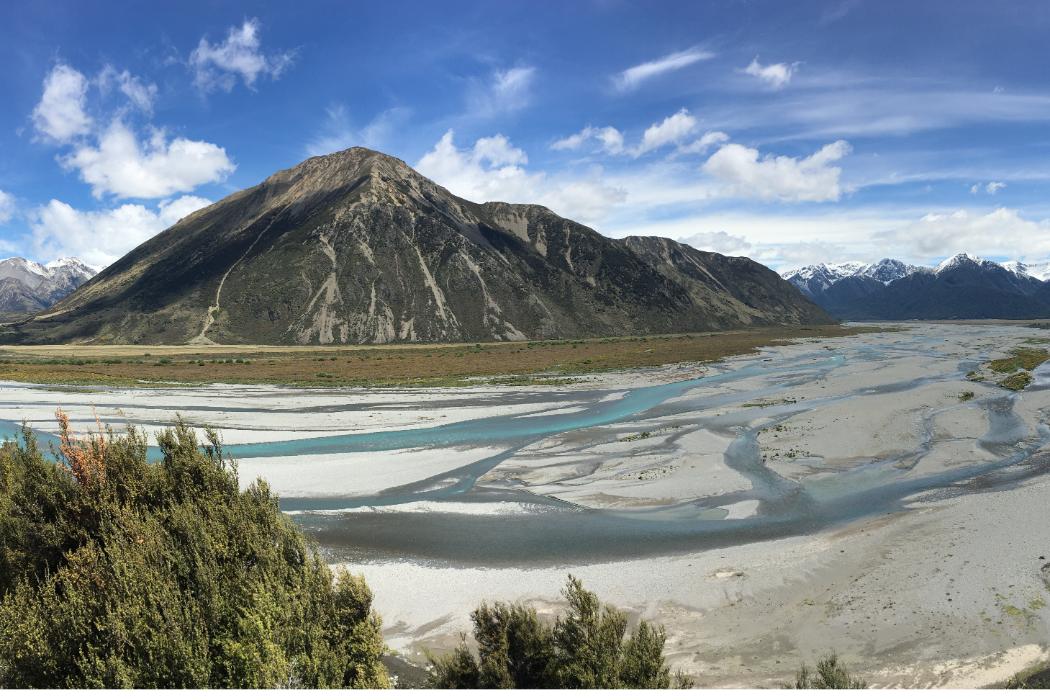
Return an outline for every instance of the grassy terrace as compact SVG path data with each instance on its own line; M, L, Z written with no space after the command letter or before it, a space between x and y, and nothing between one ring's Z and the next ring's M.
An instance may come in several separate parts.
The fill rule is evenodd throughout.
M489 381L477 378L498 377L501 384L556 384L569 382L572 375L686 362L709 362L728 356L754 352L758 347L785 344L803 338L841 337L879 329L838 326L774 328L696 334L555 341L409 345L297 347L257 346L0 346L0 380L51 384L124 385L179 383L266 383L309 386L457 386Z
M989 366L993 371L1001 373L1010 373L1024 370L1031 371L1050 358L1050 353L1044 348L1033 348L1019 347L1014 349L1009 357L990 361Z
M988 369L1001 377L995 382L1001 387L1015 391L1021 391L1033 381L1031 371L1050 359L1050 353L1044 347L1016 347L1008 357L994 360L988 363ZM974 381L982 381L986 378L979 372L970 372L967 377ZM1043 339L1030 339L1025 343L1043 342ZM1009 375L1004 377L1000 375Z

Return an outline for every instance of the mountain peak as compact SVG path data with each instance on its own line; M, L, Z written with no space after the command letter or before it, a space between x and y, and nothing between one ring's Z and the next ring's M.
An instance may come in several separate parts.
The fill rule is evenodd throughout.
M985 262L982 258L963 252L954 255L944 260L935 268L935 272L938 273L961 266L969 266L980 265Z
M686 332L761 325L827 323L831 319L771 271L751 261L703 255L684 249L656 255L651 246L611 239L535 204L473 203L452 194L398 159L362 147L306 160L188 216L106 268L93 281L46 313L8 328L8 334L37 341L63 342L78 339L130 342L313 344L412 341L440 342Z

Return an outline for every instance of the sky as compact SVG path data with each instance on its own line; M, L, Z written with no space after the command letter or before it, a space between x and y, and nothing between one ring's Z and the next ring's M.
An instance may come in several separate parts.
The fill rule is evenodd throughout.
M167 2L40 1L0 6L0 254L44 261L71 255L101 267L193 211L310 157L358 145L395 155L463 198L543 204L608 236L662 235L730 255L746 255L780 271L814 262L894 258L929 265L962 251L995 260L1045 261L1050 253L1050 4L1041 0L982 1L802 0L676 2L611 0L460 2Z

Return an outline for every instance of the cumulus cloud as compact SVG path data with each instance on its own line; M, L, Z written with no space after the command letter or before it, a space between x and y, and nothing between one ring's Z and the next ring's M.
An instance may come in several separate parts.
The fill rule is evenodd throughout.
M158 90L155 84L145 82L140 78L132 74L127 70L119 71L111 65L107 64L100 73L98 77L99 87L105 92L109 90L114 86L126 97L131 105L146 114L152 114L154 101Z
M730 139L729 135L721 131L709 131L704 133L701 137L691 143L680 146L676 151L680 154L702 154L707 152L712 148L717 145L728 142Z
M14 214L15 210L15 201L13 196L6 192L0 190L0 224L10 221Z
M468 96L468 105L471 112L479 116L491 116L501 113L517 111L527 106L531 99L531 90L536 74L536 68L529 66L520 66L504 70L497 70L485 81L474 81Z
M642 141L634 151L635 155L640 155L661 147L671 144L679 144L696 130L697 120L684 108L660 122L653 124L645 130Z
M38 135L63 144L90 132L93 122L84 109L89 81L82 73L65 64L57 64L50 72L44 81L42 97L32 113L33 122Z
M472 147L458 148L455 143L453 130L448 130L432 150L425 154L416 165L416 169L457 195L473 201L502 201L543 204L563 215L583 222L594 221L602 217L609 209L627 197L622 189L605 185L600 168L575 179L553 178L542 172L531 172L526 169L529 157L501 134L478 139Z
M690 49L669 54L660 58L630 67L615 76L614 83L618 90L625 92L635 89L645 81L663 74L681 69L701 61L713 58L715 53L695 47Z
M32 216L31 229L34 239L33 245L40 258L74 256L91 265L102 267L111 263L135 246L174 224L181 218L211 203L208 199L192 196L184 196L174 200L160 202L156 209L137 204L126 204L116 208L93 211L79 210L60 200L52 199L48 204L37 209Z
M852 147L845 141L839 140L824 146L811 156L804 158L794 158L786 156L760 156L758 150L733 143L724 145L708 159L702 167L704 172L726 183L730 194L767 200L794 201L821 201L838 200L842 192L840 182L841 168L832 165L850 153Z
M554 142L550 147L554 150L577 150L589 142L596 142L600 150L611 155L622 153L624 149L624 136L619 130L610 126L597 128L589 125L579 132Z
M752 249L752 245L743 237L722 231L698 233L686 236L680 236L677 240L698 250L718 252L725 255L738 256L746 255Z
M773 89L780 89L788 85L799 63L779 63L762 65L756 56L743 72L759 79Z
M514 147L505 136L499 134L477 140L473 147L459 149L454 142L454 132L450 128L432 149L422 157L416 167L420 172L458 195L474 201L486 201L500 199L507 201L529 201L539 187L540 175L528 173L522 166L527 163L527 157L523 150Z
M1000 208L983 214L962 210L949 212L929 213L913 223L877 234L883 244L900 256L909 255L914 259L937 260L965 250L986 257L996 257L1043 260L1050 256L1050 220L1035 221L1022 217L1018 210Z
M113 122L99 138L97 145L84 144L59 160L65 168L78 170L82 180L92 186L93 196L100 197L106 194L112 194L120 198L158 198L189 191L202 184L223 180L236 168L222 147L207 142L178 138L169 141L163 131L155 129L147 141L141 142L130 128L119 120Z
M408 108L397 107L384 110L361 128L356 128L353 124L348 111L345 105L333 105L326 110L326 120L323 128L305 147L306 155L311 156L325 155L355 146L362 146L385 151L398 130L403 126L412 112Z
M248 88L252 88L260 77L278 78L292 64L294 52L289 51L266 54L262 51L259 35L260 26L258 19L246 19L240 27L231 27L224 42L211 44L206 37L201 38L197 48L190 54L189 65L194 74L194 82L204 93L219 90L230 92L235 86L239 78Z

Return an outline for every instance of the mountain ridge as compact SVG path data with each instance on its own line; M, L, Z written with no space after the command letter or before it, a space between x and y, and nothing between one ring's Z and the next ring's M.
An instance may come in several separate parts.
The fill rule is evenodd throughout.
M910 266L897 260L885 259L873 265L818 264L787 271L781 275L809 298L834 316L850 320L879 320L993 318L1024 319L1050 317L1050 282L1030 273L1027 265L1018 262L998 263L966 253L959 253L947 258L935 267ZM1046 266L1036 265L1032 269L1041 273ZM885 274L873 274L876 268Z
M36 312L48 308L98 273L97 269L87 265L77 258L62 258L43 264L20 257L0 259L0 315L11 316Z
M630 242L608 238L539 204L475 203L459 198L395 158L361 147L309 159L191 214L127 254L47 312L4 329L11 342L230 343L305 344L511 340L714 330L760 325L829 323L831 319L775 273L757 263L640 239Z

